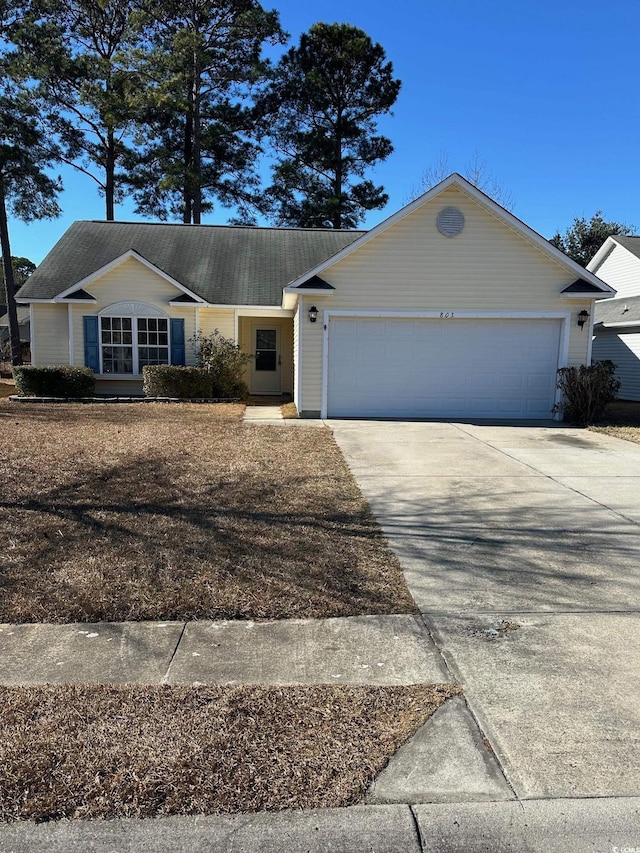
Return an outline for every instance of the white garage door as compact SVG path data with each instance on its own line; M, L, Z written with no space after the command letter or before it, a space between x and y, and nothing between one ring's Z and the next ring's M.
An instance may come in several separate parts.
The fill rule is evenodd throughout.
M554 401L560 337L560 320L437 320L332 318L329 326L328 417L400 417L549 418Z

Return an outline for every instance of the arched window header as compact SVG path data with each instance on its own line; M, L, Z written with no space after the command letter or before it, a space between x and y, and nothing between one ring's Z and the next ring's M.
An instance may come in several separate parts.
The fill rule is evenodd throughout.
M98 316L113 317L168 317L168 314L161 309L151 304L141 302L123 301L108 306L98 313Z

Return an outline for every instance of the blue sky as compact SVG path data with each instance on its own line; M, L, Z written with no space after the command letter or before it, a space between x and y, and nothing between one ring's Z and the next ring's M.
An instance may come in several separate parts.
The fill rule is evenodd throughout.
M293 42L316 21L345 22L359 26L384 47L403 86L392 116L381 119L380 129L392 139L396 151L374 171L373 179L384 185L391 198L386 209L369 214L364 227L371 227L403 205L425 170L446 150L452 170L462 171L476 153L514 199L513 213L546 237L569 226L575 216L590 216L600 208L607 218L640 226L640 191L637 162L640 138L640 101L635 90L640 71L640 2L621 0L612 7L579 0L398 0L394 3L370 0L325 0L321 3L281 0L263 5L276 7ZM12 253L39 261L74 220L104 218L104 203L88 178L63 170L62 218L29 225L11 221ZM122 220L135 220L132 204L120 205L115 216ZM230 214L221 208L206 221L224 224Z

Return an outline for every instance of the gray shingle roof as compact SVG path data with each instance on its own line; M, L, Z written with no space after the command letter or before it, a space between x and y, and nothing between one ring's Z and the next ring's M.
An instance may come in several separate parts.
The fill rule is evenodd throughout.
M632 323L637 322L640 326L640 295L632 297L623 297L615 299L597 302L595 307L594 322L607 325L617 323Z
M614 239L634 255L640 258L640 236L615 235Z
M80 221L74 223L53 248L17 294L18 298L51 299L132 249L194 293L213 304L277 306L281 304L283 287L357 239L364 232L315 229L296 229Z

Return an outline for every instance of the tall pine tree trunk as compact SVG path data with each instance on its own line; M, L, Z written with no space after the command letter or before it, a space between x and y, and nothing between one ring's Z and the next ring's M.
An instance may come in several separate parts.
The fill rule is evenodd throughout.
M201 129L200 96L200 88L201 72L197 57L194 52L193 63L193 76L191 97L193 113L193 193L193 224L201 224L202 202L201 150L200 133Z
M6 207L4 177L0 171L0 245L2 256L4 277L11 346L12 363L15 367L23 364L15 297L15 284L11 256Z
M184 146L183 150L184 166L183 205L183 223L188 224L192 223L193 205L192 182L193 154L193 118L190 106L185 118L184 137Z
M342 199L343 174L342 151L342 119L341 112L338 112L335 133L334 164L335 169L334 176L334 194L336 201L336 207L333 216L333 229L340 229L342 226L342 208L343 204Z
M109 128L107 132L107 138L105 166L106 175L105 186L106 212L106 221L113 221L115 217L114 212L115 174L115 141L113 128Z

